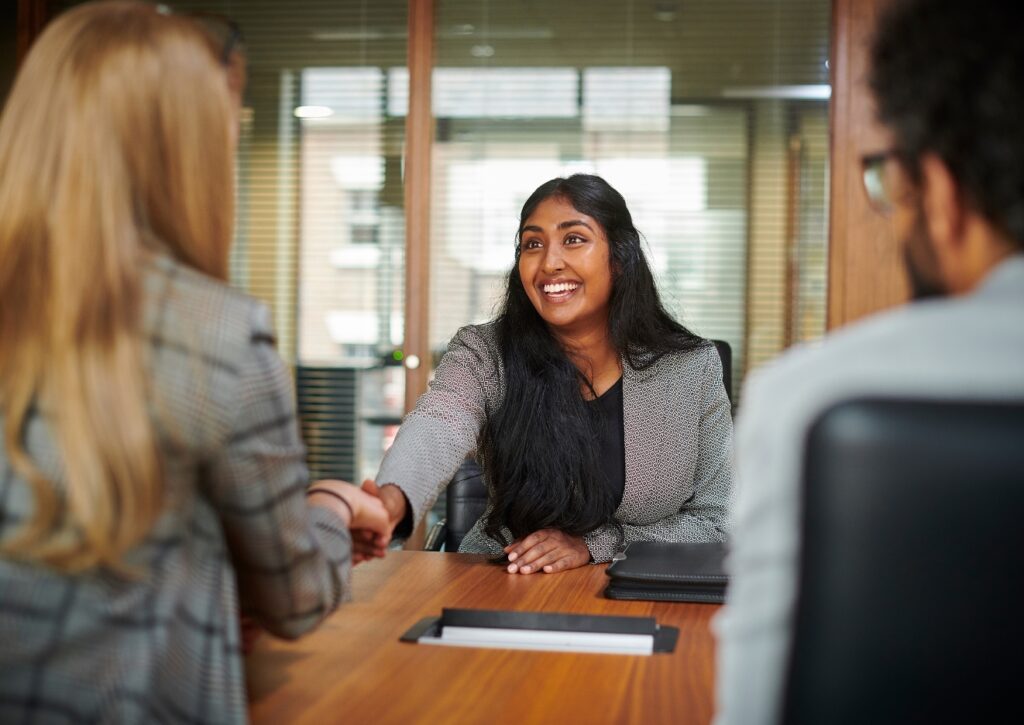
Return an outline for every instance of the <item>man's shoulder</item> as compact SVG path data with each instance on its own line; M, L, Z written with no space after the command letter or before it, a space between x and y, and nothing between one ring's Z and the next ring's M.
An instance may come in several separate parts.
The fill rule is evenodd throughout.
M829 334L824 339L797 344L751 373L751 382L763 385L775 380L797 379L820 372L834 376L849 368L858 366L870 360L886 361L893 346L906 343L908 338L921 333L918 316L909 308L901 308L879 314L847 326Z
M745 404L768 398L772 406L787 405L796 397L822 402L859 395L962 396L1024 393L1024 377L1013 371L1020 366L1013 361L1024 354L1024 310L1009 306L994 308L985 297L939 299L911 304L878 314L828 335L822 342L799 345L751 373L745 392Z

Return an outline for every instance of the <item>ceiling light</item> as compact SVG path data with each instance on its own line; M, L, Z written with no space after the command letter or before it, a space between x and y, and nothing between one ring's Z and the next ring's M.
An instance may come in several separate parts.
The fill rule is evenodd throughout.
M309 105L303 105L295 108L293 113L295 117L305 119L313 119L331 117L334 113L333 109L327 106Z
M827 84L817 85L789 85L723 88L721 95L726 98L739 99L781 99L804 100L828 100L831 96L831 86Z
M678 8L677 2L663 1L655 3L654 14L655 19L662 22L670 22L675 20Z

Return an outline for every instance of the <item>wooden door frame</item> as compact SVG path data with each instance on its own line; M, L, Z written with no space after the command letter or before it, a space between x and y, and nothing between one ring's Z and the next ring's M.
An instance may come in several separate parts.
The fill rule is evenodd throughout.
M834 329L867 315L905 302L909 298L900 249L888 221L872 208L863 190L861 156L886 148L887 143L883 132L876 123L873 102L867 83L869 64L869 44L879 13L891 0L833 0L831 75L832 73L829 267L828 282L828 329Z
M406 241L405 270L404 359L406 363L405 380L405 412L411 411L421 394L426 391L432 364L429 337L429 316L431 164L434 122L432 110L432 77L434 46L434 0L409 0L408 32L409 103L405 129L405 162L404 177Z
M42 31L49 19L49 0L17 0L17 27L16 31L17 59L17 65L19 68L31 46Z

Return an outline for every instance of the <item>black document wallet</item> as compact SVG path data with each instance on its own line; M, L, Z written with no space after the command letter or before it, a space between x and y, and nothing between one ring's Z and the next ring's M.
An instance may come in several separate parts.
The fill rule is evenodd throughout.
M679 631L676 627L659 625L653 617L594 615L542 612L459 609L444 608L441 617L425 617L403 634L400 641L426 644L601 653L641 654L672 653L675 649Z
M607 569L610 582L604 593L607 598L710 603L724 603L727 579L724 569L725 543L696 543L634 542L629 544L623 554L619 554Z

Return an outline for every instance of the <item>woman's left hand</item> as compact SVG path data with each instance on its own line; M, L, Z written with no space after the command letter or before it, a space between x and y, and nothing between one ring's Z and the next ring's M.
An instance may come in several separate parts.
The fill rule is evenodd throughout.
M510 563L507 569L509 573L531 574L536 572L553 573L579 567L589 563L591 559L591 555L582 537L575 537L554 529L543 529L514 542L504 549Z

